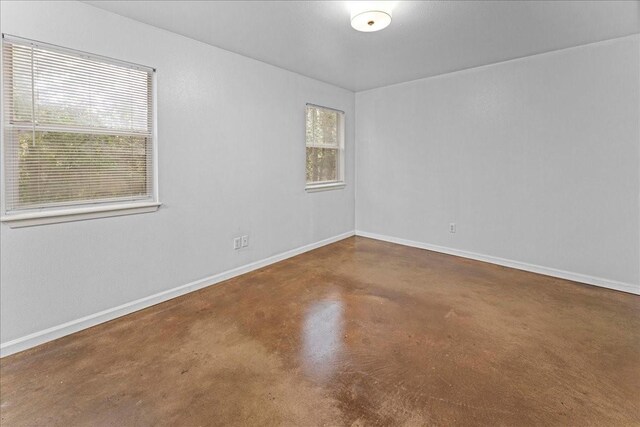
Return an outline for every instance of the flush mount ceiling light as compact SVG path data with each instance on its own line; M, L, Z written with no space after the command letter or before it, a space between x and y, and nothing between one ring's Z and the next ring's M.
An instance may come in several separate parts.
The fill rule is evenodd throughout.
M387 27L391 22L391 8L394 2L378 1L373 2L359 1L350 2L351 6L351 25L355 30L363 32L373 32L381 30Z
M355 29L362 32L373 32L381 30L387 27L391 22L391 16L388 12L374 10L370 11L365 11L351 17L351 26Z

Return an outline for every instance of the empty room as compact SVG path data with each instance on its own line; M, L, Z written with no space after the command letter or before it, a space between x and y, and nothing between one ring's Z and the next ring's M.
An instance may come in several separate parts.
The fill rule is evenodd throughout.
M0 1L1 58L0 243L0 426L640 426L640 1Z

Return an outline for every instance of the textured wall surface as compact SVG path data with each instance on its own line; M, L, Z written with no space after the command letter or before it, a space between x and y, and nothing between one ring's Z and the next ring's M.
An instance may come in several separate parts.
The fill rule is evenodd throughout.
M356 226L358 230L503 258L627 284L638 289L640 269L639 193L640 36L634 35L369 91L356 93L356 155L357 161ZM458 224L456 234L449 233L450 222Z

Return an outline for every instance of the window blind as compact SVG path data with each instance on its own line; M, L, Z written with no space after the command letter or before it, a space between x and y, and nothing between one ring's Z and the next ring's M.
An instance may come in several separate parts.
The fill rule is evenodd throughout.
M7 213L58 208L66 206L154 200L153 129L153 69L17 38L3 36L4 170L5 209Z

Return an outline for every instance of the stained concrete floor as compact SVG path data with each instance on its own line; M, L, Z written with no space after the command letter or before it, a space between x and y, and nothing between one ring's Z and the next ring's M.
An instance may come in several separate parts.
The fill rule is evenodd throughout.
M327 425L640 425L640 297L460 258L362 238L351 238L1 360L0 392L2 425L117 426L285 425L298 426Z

